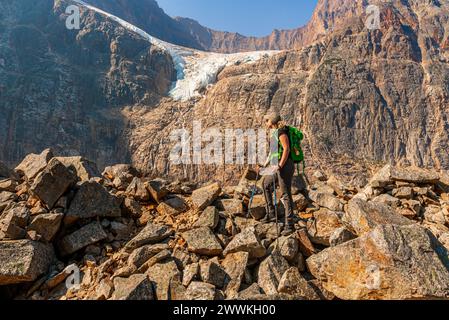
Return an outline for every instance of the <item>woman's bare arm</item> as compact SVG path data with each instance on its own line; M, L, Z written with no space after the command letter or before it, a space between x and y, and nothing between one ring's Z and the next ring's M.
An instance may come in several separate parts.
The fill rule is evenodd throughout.
M288 137L286 134L283 134L279 137L280 141L280 142L283 148L283 154L279 164L280 168L283 168L285 165L289 157L290 153L290 145Z

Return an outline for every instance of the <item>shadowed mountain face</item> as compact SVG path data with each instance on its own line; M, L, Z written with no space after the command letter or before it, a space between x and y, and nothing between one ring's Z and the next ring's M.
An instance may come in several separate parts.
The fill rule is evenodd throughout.
M174 75L170 56L151 45L146 41L89 10L82 12L81 20L82 30L68 30L65 26L65 12L68 2L48 0L37 1L27 0L10 2L1 0L0 5L1 18L0 33L0 56L2 63L0 67L0 136L1 160L14 165L24 154L41 150L47 146L53 146L58 153L67 154L81 153L100 162L102 166L108 163L127 161L130 157L122 134L126 126L122 116L120 107L145 101L150 104L156 103L168 90Z
M168 134L173 130L191 127L194 120L202 121L203 128L256 128L260 126L262 116L272 110L279 111L291 125L300 123L306 134L305 146L309 165L322 168L343 175L363 171L371 164L387 162L406 162L417 165L449 169L448 139L449 55L449 1L380 1L381 24L379 30L368 30L365 25L365 3L360 1L320 1L311 21L298 35L296 44L289 37L289 50L253 63L229 66L220 71L212 86L203 89L201 97L185 101L175 101L167 95L176 76L172 55L99 13L84 8L81 12L81 30L68 30L65 26L65 9L72 1L29 1L12 2L0 0L0 127L7 129L0 131L0 160L13 165L30 152L39 152L48 146L65 155L81 154L97 162L100 167L108 164L131 161L146 173L203 180L210 180L212 176L223 178L223 166L177 166L171 163L168 155L174 145ZM126 12L131 23L138 12L162 12L153 1L148 1L148 6L140 7L141 2L111 1L109 11ZM196 28L197 47L213 46L214 41L205 40L210 34L192 21L178 18L177 23ZM160 28L160 38L167 41L173 29L167 21L167 33ZM226 166L229 180L239 173Z

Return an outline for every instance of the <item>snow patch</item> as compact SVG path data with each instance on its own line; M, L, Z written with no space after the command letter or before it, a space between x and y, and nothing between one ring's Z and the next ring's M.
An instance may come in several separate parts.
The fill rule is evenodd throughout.
M150 35L148 33L124 20L100 9L88 4L81 0L71 0L86 8L97 12L116 22L126 29L139 35L154 45L167 52L171 55L177 74L177 81L174 83L169 95L175 100L180 101L186 101L192 98L201 96L201 92L210 85L216 82L218 73L225 67L238 64L253 63L261 59L278 53L280 51L261 51L230 54L223 54L207 52L178 46L161 40Z

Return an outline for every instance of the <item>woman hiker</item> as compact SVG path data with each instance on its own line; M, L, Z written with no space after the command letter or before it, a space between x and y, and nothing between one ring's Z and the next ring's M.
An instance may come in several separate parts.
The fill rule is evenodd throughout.
M262 222L266 223L275 221L275 208L273 202L273 196L275 185L279 185L282 194L281 199L285 209L285 221L284 228L281 234L286 237L294 231L292 218L293 218L292 182L294 174L295 166L290 154L289 129L282 120L279 114L275 113L263 118L268 129L274 130L270 143L270 155L264 167L271 166L272 175L266 175L263 180L263 186L266 203L266 209L267 213Z

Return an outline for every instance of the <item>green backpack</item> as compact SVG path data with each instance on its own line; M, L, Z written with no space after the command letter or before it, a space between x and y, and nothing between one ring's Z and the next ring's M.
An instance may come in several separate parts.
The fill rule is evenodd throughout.
M294 127L288 126L289 134L289 139L291 147L291 152L290 156L294 163L297 164L298 175L300 175L299 165L302 163L303 165L303 174L305 174L305 159L303 150L301 146L302 141L304 138L304 134L298 129ZM283 148L279 140L278 133L278 129L274 133L275 138L279 143L279 152L272 156L277 156L280 161L283 153Z

